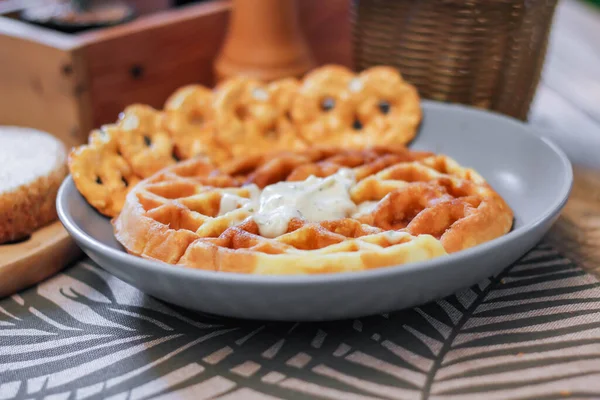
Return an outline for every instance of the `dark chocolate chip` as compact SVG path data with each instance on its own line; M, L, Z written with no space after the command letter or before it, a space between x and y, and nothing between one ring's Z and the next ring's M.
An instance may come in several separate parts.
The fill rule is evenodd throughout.
M150 145L151 147L152 142L150 137L146 135L143 136L145 144L145 145L149 147Z

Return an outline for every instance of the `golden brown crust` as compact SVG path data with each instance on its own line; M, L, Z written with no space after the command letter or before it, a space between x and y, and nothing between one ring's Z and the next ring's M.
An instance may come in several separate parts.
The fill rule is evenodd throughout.
M219 170L206 159L190 160L168 168L141 182L128 194L123 211L113 221L116 239L132 254L187 267L229 272L260 274L311 274L361 270L430 259L478 245L507 233L512 225L512 211L500 196L473 170L462 167L448 157L420 152L411 152L404 148L375 148L354 150L318 147L298 152L282 152L252 157L223 165ZM350 190L350 197L358 206L366 201L378 202L373 208L351 218L317 222L309 222L296 218L290 220L286 233L271 239L262 237L250 211L244 207L219 215L219 204L224 193L233 193L242 197L250 197L249 189L240 186L251 183L261 187L284 180L303 180L309 175L325 176L333 174L341 167L352 168L359 181Z

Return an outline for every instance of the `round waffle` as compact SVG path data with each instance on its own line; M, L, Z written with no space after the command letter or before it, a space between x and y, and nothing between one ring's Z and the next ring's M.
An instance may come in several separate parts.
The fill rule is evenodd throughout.
M512 226L513 214L507 204L475 170L462 167L446 156L422 152L411 152L403 147L374 148L359 150L322 148L247 157L223 165L218 169L206 158L192 159L169 167L136 185L127 196L122 212L113 221L116 239L132 254L186 267L252 274L312 274L363 270L431 259L478 245L507 233ZM259 195L261 208L263 195L282 184L299 185L315 182L318 188L327 190L337 183L331 177L345 175L352 177L352 183L344 186L348 199L342 208L326 202L313 205L313 211L323 205L333 218L312 218L300 212L282 219L279 213L266 222L259 218L256 199ZM263 229L265 223L282 225L282 229L274 234Z

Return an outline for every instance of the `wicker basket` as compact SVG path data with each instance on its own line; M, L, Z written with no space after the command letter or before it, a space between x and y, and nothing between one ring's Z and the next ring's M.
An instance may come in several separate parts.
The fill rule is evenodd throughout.
M538 83L545 55L550 28L557 0L355 0L353 10L354 63L358 70L380 64L392 65L399 68L405 78L418 87L422 97L441 101L462 103L493 110L525 120Z

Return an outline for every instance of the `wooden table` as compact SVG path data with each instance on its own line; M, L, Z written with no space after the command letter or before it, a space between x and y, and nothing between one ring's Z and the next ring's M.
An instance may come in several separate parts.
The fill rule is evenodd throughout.
M541 85L531 109L530 121L540 132L561 146L574 164L575 181L571 197L561 216L546 238L566 255L579 263L589 271L600 276L600 10L575 0L562 0L557 9Z

